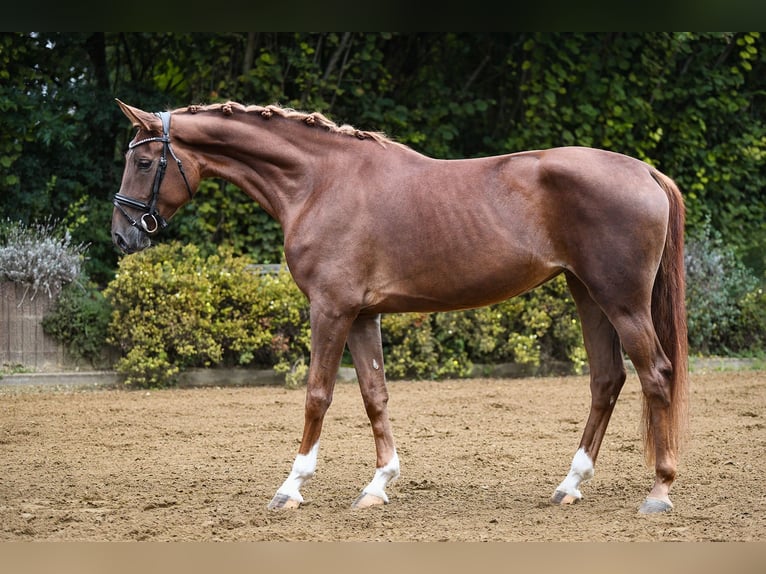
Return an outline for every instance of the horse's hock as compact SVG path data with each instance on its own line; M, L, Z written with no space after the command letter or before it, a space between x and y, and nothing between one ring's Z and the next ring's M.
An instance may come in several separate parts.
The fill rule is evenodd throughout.
M0 368L22 368L37 371L56 371L66 367L66 358L64 348L57 340L44 332L42 325L43 318L55 303L55 298L49 297L47 293L39 292L33 295L32 290L18 282L0 282Z

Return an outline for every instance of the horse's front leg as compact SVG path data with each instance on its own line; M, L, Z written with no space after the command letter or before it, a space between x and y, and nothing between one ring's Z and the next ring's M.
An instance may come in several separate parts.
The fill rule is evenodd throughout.
M341 358L353 317L327 311L318 305L312 304L310 321L311 329L311 355L306 395L304 429L300 446L289 476L279 488L267 507L271 509L296 508L304 501L299 489L315 474L318 458L319 440L325 415L332 401L333 391Z
M387 409L388 397L384 371L380 325L380 315L358 317L353 324L348 336L348 342L357 374L365 408L371 424L377 453L376 470L374 477L351 506L361 508L385 504L389 501L385 491L386 486L398 477L400 469Z

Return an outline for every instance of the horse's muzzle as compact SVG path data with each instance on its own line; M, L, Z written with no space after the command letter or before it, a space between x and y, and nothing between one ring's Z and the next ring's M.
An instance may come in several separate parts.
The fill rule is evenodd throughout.
M126 254L134 253L146 249L151 243L151 242L148 236L132 227L122 232L115 230L112 234L112 239L115 246L121 251Z

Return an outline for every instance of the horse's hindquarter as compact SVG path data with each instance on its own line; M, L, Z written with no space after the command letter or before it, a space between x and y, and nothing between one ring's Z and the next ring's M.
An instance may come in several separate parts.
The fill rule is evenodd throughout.
M664 247L669 215L669 199L652 174L652 168L640 160L612 152L587 148L555 148L545 153L538 183L546 195L548 214L546 221L557 257L592 290L608 284L614 287L620 284L626 297L629 291L651 289Z

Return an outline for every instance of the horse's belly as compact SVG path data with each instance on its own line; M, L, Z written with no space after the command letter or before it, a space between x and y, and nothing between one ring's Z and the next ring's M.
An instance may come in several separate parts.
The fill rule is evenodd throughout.
M364 307L371 311L379 313L394 312L433 312L475 308L495 303L525 293L562 272L561 266L540 261L514 262L498 259L488 263L461 265L436 262L425 268L421 267L380 282L378 287L370 289L367 293Z

